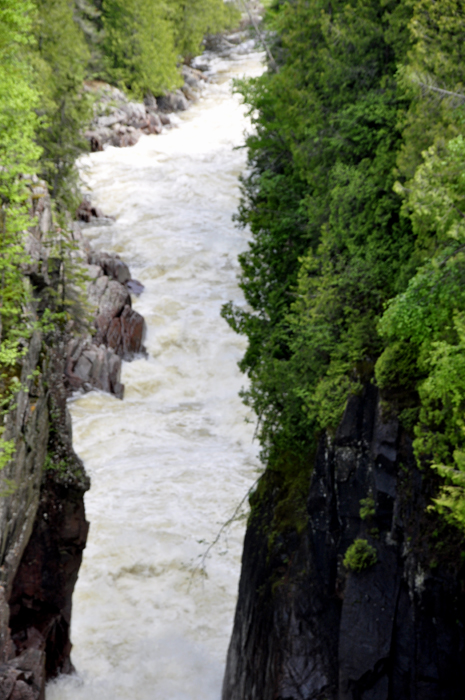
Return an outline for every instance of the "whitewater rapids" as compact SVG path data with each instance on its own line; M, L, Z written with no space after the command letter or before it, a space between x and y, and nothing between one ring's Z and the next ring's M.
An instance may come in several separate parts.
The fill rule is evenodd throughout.
M236 229L231 219L239 200L238 175L246 168L246 149L238 149L249 126L240 98L231 92L231 78L261 73L263 56L243 49L226 57L207 55L213 80L204 89L203 97L177 120L178 126L159 136L143 136L135 147L123 149L112 148L85 157L79 165L96 205L116 219L113 225L86 228L85 234L96 249L120 254L146 289L132 304L146 319L148 357L123 364L124 402L97 391L71 400L75 447L92 479L92 489L86 496L87 517L91 524L89 539L73 600L72 658L78 674L61 678L47 686L47 700L218 700L235 607L246 511L223 533L202 566L202 556L260 474L253 422L246 422L247 412L237 393L246 381L236 366L245 349L245 340L233 333L219 314L224 302L245 303L237 284L238 254L246 248L248 232Z

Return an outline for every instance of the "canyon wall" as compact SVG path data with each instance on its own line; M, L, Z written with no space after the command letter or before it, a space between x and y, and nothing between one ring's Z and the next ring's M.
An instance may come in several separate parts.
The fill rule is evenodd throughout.
M6 416L5 439L15 439L16 453L2 473L2 496L0 500L1 564L0 571L0 698L15 700L33 700L43 697L45 680L59 673L71 670L69 633L71 610L71 597L85 546L88 528L85 518L83 497L90 484L82 464L72 449L71 423L66 404L67 394L64 382L64 346L45 349L39 332L35 332L22 366L22 389L16 397L16 405Z
M449 700L462 698L465 685L465 578L463 570L457 570L457 553L463 545L460 536L445 525L438 528L437 521L425 511L435 477L419 470L413 456L411 440L380 399L376 388L368 385L361 396L351 397L335 436L321 435L316 456L311 459L306 521L300 529L280 528L276 517L280 495L271 475L266 472L251 502L252 508L245 540L238 602L223 688L223 700ZM345 553L355 539L363 539L376 550L377 562L360 571L349 570L342 564ZM363 513L360 502L368 496L374 507Z
M24 340L25 353L11 373L19 379L20 390L13 395L9 409L3 418L3 440L14 442L15 449L12 458L0 472L0 700L43 700L46 681L58 674L72 672L70 631L72 596L86 542L89 526L85 518L84 495L90 484L83 465L73 450L71 420L66 401L74 389L86 391L96 388L122 398L124 389L120 381L121 359L130 359L143 351L144 320L131 306L131 291L142 292L142 286L131 278L128 268L118 256L94 252L86 242L77 223L69 223L71 242L67 241L68 253L85 276L84 311L81 319L70 322L66 328L37 327L28 341ZM31 287L30 316L38 321L46 309L53 309L57 287L64 274L60 261L51 252L50 238L61 234L54 227L50 200L45 183L31 182L31 215L37 222L29 231L26 245L28 256L23 272ZM12 378L2 376L4 386Z

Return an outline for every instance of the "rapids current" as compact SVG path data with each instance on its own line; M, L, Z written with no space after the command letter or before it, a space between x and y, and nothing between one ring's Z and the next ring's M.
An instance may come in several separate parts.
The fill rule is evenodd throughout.
M124 149L110 148L82 159L81 169L96 204L115 218L115 224L85 229L94 248L119 253L146 289L132 304L146 318L148 356L123 365L124 401L96 391L71 401L75 447L92 479L92 487L86 498L87 517L91 524L89 539L73 600L72 657L78 674L53 681L47 688L47 700L219 700L226 652L233 621L246 513L224 532L202 565L202 555L255 481L259 469L253 424L246 422L247 412L237 393L245 382L236 365L245 350L245 340L234 334L220 316L221 305L228 300L244 304L237 282L237 256L247 245L247 232L236 229L231 218L238 204L238 176L245 166L244 134L249 125L239 98L231 93L231 78L262 72L262 54L238 51L226 57L206 56L214 79L206 85L202 98L178 119L178 127L158 136L143 136L136 146Z

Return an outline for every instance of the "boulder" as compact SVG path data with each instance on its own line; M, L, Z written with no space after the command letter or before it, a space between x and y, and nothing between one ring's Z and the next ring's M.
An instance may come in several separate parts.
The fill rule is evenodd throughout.
M92 152L103 150L105 145L112 145L116 147L127 147L135 145L138 141L142 133L149 134L161 134L163 126L170 126L170 120L165 113L180 111L185 111L196 98L201 84L206 79L201 70L184 65L182 69L184 84L182 88L163 96L156 98L151 94L146 95L143 103L129 102L127 98L121 91L98 81L86 81L85 90L97 94L99 98L96 104L96 115L89 130L84 134L90 143ZM159 110L165 114L158 114Z
M41 637L42 641L42 649L30 648L13 660L0 671L0 700L45 700L44 690L45 682L45 660L46 656L43 649L46 640Z
M90 377L92 370L92 358L87 357L83 353L79 358L73 370L74 376L78 378L82 383L86 383L90 381Z
M168 93L165 95L157 98L158 107L160 111L165 112L169 112L184 111L188 109L189 105L188 101L180 89L174 92Z
M131 125L135 125L141 121L145 121L147 117L147 114L145 105L141 103L129 102L128 104L123 106L122 111L124 112L125 118L118 120L124 123Z
M92 219L101 218L105 216L101 209L91 204L89 199L85 198L80 204L76 212L76 218L81 221L88 223L92 221Z
M117 109L111 114L107 116L102 116L97 119L97 127L111 127L118 122L125 122L127 111L126 113L125 107L122 109Z
M112 318L118 316L126 305L131 306L131 302L130 295L126 287L125 287L116 280L110 280L107 285L105 290L100 300L99 307L99 314L110 314Z
M182 74L185 84L192 88L198 88L201 83L205 81L205 77L201 71L186 65L182 65Z
M156 111L158 108L157 101L155 97L151 93L147 93L144 98L144 104L148 112Z
M133 279L131 279L126 282L126 286L127 288L132 294L139 295L143 292L145 288L143 284L137 280Z
M98 263L104 274L113 280L117 281L122 285L123 285L132 278L131 277L128 266L122 261L118 255L103 253L93 258L94 260L98 260Z
M98 312L98 308L100 300L104 293L108 284L109 280L108 276L102 275L88 285L88 300L91 306L94 308L95 312Z
M126 305L120 317L113 318L109 325L105 338L107 345L111 348L123 359L128 360L133 359L134 355L143 352L143 341L145 326L143 317L129 306Z
M108 347L104 344L99 345L89 339L76 343L74 339L68 343L65 376L70 390L83 389L87 391L95 388L113 394L119 398L123 398L124 388L120 381L121 369L121 357L117 355L112 347ZM117 322L121 323L118 317ZM106 340L106 330L104 336Z
M114 131L110 140L111 145L118 147L127 147L135 145L138 141L141 135L140 131L137 131L134 127L130 126L125 126L120 124L116 124Z
M87 256L87 270L90 278L87 293L89 303L95 314L95 337L72 338L67 345L65 373L68 391L80 389L88 391L94 388L112 393L119 398L123 398L124 388L120 381L121 367L121 359L130 360L137 354L144 352L143 341L145 326L143 317L132 309L130 292L140 294L144 288L140 282L131 279L129 268L117 254L96 251L89 249Z
M151 134L161 134L163 126L159 115L154 113L150 113L148 117L147 124L144 128L144 132Z
M145 327L144 317L129 306L125 306L121 318L121 328L123 352L122 357L127 360L132 358L136 354L143 352L143 343Z

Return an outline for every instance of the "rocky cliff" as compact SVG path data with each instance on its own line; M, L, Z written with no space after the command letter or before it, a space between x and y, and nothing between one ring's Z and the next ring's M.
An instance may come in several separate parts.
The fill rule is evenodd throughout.
M85 545L88 527L85 518L83 496L89 485L83 466L72 448L71 424L66 404L67 392L64 382L64 344L45 349L41 334L37 332L32 337L27 354L22 363L21 389L5 421L5 439L14 439L16 448L14 457L2 472L2 496L0 500L1 563L0 572L0 698L19 700L33 700L43 697L45 680L60 672L69 671L71 597Z
M98 254L88 246L78 226L70 222L71 245L67 247L85 276L85 313L79 324L73 322L60 330L47 327L35 331L25 344L25 354L13 371L20 381L20 390L13 396L10 408L3 418L3 439L14 441L15 449L13 457L0 473L0 700L43 700L46 679L72 671L70 631L72 596L82 558L89 526L85 518L84 495L90 484L82 463L73 450L71 422L66 400L73 390L101 389L122 398L124 388L120 381L121 362L143 351L144 319L132 309L130 292L141 292L142 286L131 278L128 267L116 255ZM33 290L29 313L38 320L46 309L53 307L57 285L63 277L60 260L53 256L50 239L62 235L54 227L50 199L44 182L32 182L31 187L31 216L36 216L36 224L30 229L26 246L28 255L23 271ZM9 379L4 373L1 378L4 389Z
M465 687L465 574L456 563L462 545L461 538L425 510L434 486L434 476L417 469L408 432L388 412L374 387L369 385L361 396L351 397L335 436L322 435L309 472L306 515L300 528L279 527L280 489L272 473L266 471L251 502L252 509L245 540L238 602L223 688L223 700L449 700L461 698ZM376 550L376 563L358 571L345 567L342 559L355 539L362 539Z

